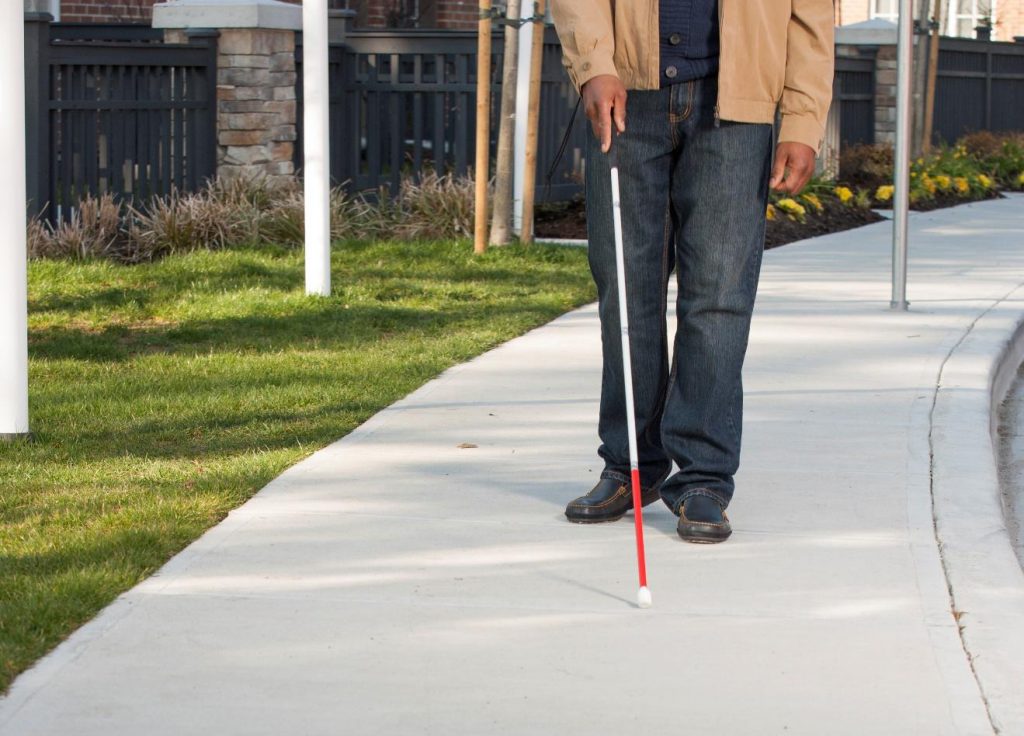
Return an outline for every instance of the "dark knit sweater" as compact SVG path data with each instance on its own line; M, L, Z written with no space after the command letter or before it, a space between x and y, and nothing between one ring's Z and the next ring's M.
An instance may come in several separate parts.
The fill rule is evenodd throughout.
M659 0L659 23L661 87L716 74L718 69L719 33L717 0Z

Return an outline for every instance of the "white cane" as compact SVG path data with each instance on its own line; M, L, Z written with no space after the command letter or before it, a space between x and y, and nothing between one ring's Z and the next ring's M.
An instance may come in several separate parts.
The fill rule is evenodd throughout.
M644 540L643 535L642 504L635 420L634 397L627 306L624 249L621 213L617 143L613 143L608 154L612 201L613 224L616 255L617 282L626 406L629 451L639 579L639 587L637 599L639 608L646 608L652 605L652 596L647 584Z

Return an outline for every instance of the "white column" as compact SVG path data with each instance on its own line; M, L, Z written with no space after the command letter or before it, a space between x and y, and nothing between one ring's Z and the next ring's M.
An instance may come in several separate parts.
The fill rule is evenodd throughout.
M28 434L27 267L26 218L27 198L26 173L26 130L24 44L24 11L23 2L0 2L0 97L5 109L0 118L0 140L4 143L5 163L13 175L0 177L0 437L9 438Z
M523 189L529 97L530 63L534 23L528 23L520 27L518 42L520 62L518 66L514 141L513 192L513 232L521 233L523 209ZM535 11L534 0L521 0L521 18L533 17Z
M913 20L912 0L899 0L899 13L897 35L896 135L894 157L893 234L892 259L892 293L890 307L895 310L907 310L908 304L906 297L907 269L909 191L909 158L911 138L911 119Z
M329 295L331 290L330 255L330 241L329 100L328 67L328 20L326 0L304 0L302 7L303 43L303 172L305 203L305 281L307 294Z

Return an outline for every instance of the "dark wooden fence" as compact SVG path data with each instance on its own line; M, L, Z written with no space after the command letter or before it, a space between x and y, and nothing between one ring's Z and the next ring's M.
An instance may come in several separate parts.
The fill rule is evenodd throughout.
M350 32L345 43L330 47L331 171L333 181L356 191L374 190L383 186L395 192L403 175L419 173L426 168L460 175L468 173L475 156L476 32L467 31L386 30ZM561 63L561 49L553 27L545 29L538 145L538 199L564 200L582 191L581 179L587 122L582 114L578 114L565 154L552 174L550 189L545 180L578 98ZM849 144L874 141L874 59L837 59L836 92L841 111L841 139ZM504 33L495 32L492 43L492 155L495 147ZM299 66L299 139L294 150L297 169L302 164L301 73L302 50L300 37L295 55Z
M869 58L836 57L835 78L833 105L839 106L840 122L840 145L850 144L873 143L875 139L875 59Z
M936 142L952 142L966 133L983 130L997 131L1024 130L1024 44L991 42L943 37L940 41L934 119L934 133Z
M83 196L110 193L125 201L170 193L172 187L186 190L199 188L216 170L216 31L192 32L189 44L164 44L162 31L140 26L49 23L47 14L26 14L28 177L30 213L44 212L47 219L55 223L67 218Z
M390 30L350 32L344 45L332 45L329 52L330 84L331 175L335 183L346 183L351 190L364 191L385 186L397 192L401 176L429 169L463 175L469 172L475 157L475 124L477 40L475 31ZM560 48L553 28L545 33L540 110L538 160L539 199L545 197L544 178L572 112L577 96L562 65ZM583 144L583 125L577 125L565 157L552 177L551 199L566 199L582 187L574 170ZM492 82L492 155L497 133L503 41L503 32L493 35ZM300 35L295 56L299 67L299 138L295 151L295 165L301 168L302 156L301 72L302 50Z

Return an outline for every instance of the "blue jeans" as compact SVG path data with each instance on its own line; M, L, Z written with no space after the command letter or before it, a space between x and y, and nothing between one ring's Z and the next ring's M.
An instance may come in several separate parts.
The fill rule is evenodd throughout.
M660 484L661 498L676 514L685 498L694 494L710 495L726 507L732 499L741 443L743 392L741 375L764 247L765 214L774 138L772 125L714 120L717 80L710 77L655 90L628 92L626 132L614 140L618 153L627 291L641 483L645 489ZM629 462L608 159L591 131L588 135L586 195L590 267L598 288L603 354L598 453L606 463L601 477L629 482ZM669 365L666 320L668 278L675 267L678 288L673 358ZM666 479L673 460L680 470Z

